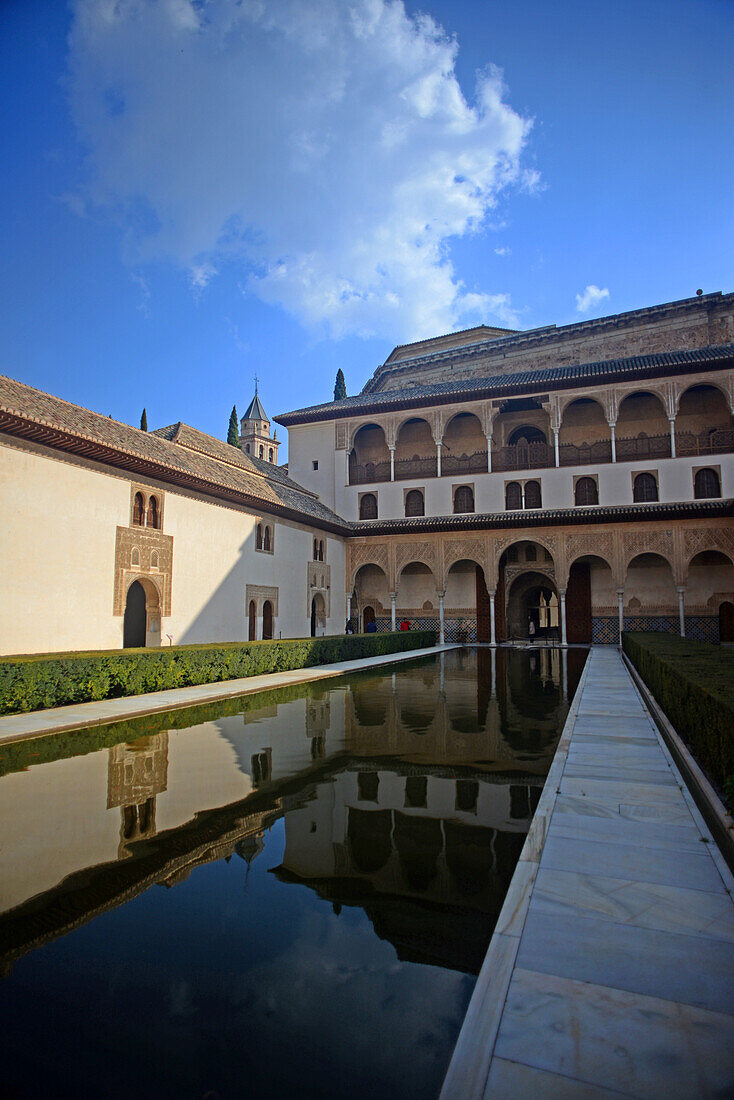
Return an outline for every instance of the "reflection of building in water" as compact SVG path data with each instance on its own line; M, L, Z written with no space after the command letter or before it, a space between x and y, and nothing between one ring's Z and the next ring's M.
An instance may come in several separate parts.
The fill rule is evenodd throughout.
M154 835L156 830L155 818L156 796L167 790L168 766L168 732L158 734L111 747L108 751L108 781L107 808L121 807L121 835L120 858L126 854L126 842L142 837Z
M331 783L319 785L308 805L285 812L286 845L280 877L309 883L321 895L338 904L358 904L366 910L380 935L394 943L401 957L473 971L479 968L542 789L542 780L520 779L514 783L499 783L478 772L455 777L442 768L369 767L365 764L338 773ZM447 924L440 914L450 908L453 917Z

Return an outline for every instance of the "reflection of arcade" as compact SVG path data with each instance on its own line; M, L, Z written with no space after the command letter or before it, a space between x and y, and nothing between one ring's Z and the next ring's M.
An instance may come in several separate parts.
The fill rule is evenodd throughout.
M156 835L155 815L156 796L167 789L168 763L168 733L164 732L150 737L141 738L133 742L116 745L109 749L107 809L119 806L121 810L121 824L119 857L123 858L130 854L127 843L142 837Z

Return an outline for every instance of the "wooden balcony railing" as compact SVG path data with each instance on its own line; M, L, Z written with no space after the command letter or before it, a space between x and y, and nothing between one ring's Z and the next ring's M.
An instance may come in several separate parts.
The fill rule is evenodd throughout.
M492 451L492 471L513 471L548 467L554 465L554 449L543 442L532 442L506 446Z
M616 439L616 462L632 461L640 459L651 459L666 458L671 456L671 441L669 433L657 435L647 435L642 433L634 437L624 437Z
M384 461L376 463L366 463L362 464L350 462L349 467L349 485L355 485L369 484L377 482L387 482L391 480L390 461Z
M475 473L486 473L488 469L488 456L486 451L465 455L457 456L449 454L444 454L441 461L442 475L457 475Z
M416 478L433 478L437 476L437 456L421 458L415 456L411 459L395 459L395 480L402 480Z
M702 456L734 452L734 429L715 429L698 435L688 432L676 432L676 453L678 457L695 456Z
M561 444L559 448L559 466L568 466L585 465L599 463L607 463L612 462L611 439L575 445L571 444Z

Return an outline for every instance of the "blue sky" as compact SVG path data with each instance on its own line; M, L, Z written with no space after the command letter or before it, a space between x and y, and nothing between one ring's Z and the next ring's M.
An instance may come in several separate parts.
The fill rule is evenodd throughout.
M582 319L719 289L732 290L734 143L732 139L734 6L729 0L617 0L616 4L541 0L432 0L421 7L374 0L243 0L118 0L5 0L1 10L0 87L6 107L0 125L3 171L0 372L133 424L145 404L151 428L180 419L222 437L234 401L244 411L256 372L269 414L330 398L338 366L354 394L395 344L482 322L523 328Z

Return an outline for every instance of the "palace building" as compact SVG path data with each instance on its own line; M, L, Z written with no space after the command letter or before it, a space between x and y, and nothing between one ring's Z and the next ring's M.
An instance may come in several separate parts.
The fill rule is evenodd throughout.
M0 379L0 452L5 518L1 553L6 583L0 622L2 652L15 653L341 633L349 616L361 630L373 619L378 630L393 630L403 621L437 628L442 639L498 643L508 640L617 643L621 628L670 631L709 641L734 642L734 294L713 293L576 324L517 332L485 326L397 347L357 395L276 416L289 433L288 469L277 466L278 442L257 393L242 421L238 448L181 423L148 434L5 378Z

